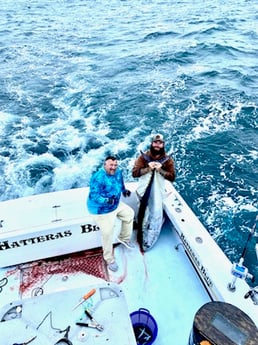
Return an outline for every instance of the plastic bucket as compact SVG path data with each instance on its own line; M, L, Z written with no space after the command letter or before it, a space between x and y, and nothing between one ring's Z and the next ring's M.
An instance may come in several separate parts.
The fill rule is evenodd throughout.
M136 340L138 345L152 345L155 340L157 336L158 331L158 327L156 322L148 310L144 308L140 308L139 310L132 313L130 315L131 320Z

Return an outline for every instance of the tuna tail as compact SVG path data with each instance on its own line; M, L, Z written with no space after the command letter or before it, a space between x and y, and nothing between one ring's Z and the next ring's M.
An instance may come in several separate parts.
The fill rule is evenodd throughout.
M144 217L150 194L154 177L154 171L153 169L152 174L150 180L142 197L140 203L138 214L138 220L137 218L138 225L137 240L139 244L141 252L144 252L143 245L143 223Z

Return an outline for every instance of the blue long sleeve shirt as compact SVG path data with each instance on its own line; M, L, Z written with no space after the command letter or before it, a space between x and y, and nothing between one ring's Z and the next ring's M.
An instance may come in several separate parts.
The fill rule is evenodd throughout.
M121 169L117 169L114 175L108 175L106 171L103 166L97 172L92 175L90 182L90 188L89 195L87 201L87 206L90 213L95 214L103 214L108 213L116 209L118 206L122 192L126 191L125 187ZM109 204L108 201L109 198L113 198L114 202L113 204Z

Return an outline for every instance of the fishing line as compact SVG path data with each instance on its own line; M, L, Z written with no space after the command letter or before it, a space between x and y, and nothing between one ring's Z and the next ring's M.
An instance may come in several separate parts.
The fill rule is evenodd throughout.
M67 328L63 330L59 329L60 328L55 328L53 325L52 315L52 311L51 311L47 314L46 315L40 323L36 328L38 330L45 321L49 315L50 321L50 327L55 330L59 332L59 333L66 332L67 330Z
M44 293L44 287L47 282L51 279L53 275L51 275L47 278L49 279L44 280L46 281L42 283L41 286L37 287L32 290L31 294L32 298L34 296L43 295Z
M248 243L251 238L255 233L255 230L258 218L258 215L257 215L254 222L253 227L252 227L250 232L249 233L246 243L241 256L243 259L245 256L247 251L247 247Z
M7 286L8 280L5 276L5 278L2 278L0 281L0 294L3 290L3 288L6 284Z

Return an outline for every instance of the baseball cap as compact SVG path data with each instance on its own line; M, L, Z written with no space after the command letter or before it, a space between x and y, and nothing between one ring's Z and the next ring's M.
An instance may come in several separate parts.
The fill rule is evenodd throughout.
M164 138L162 134L156 133L158 134L155 134L152 138L152 142L157 141L159 141L164 142Z

